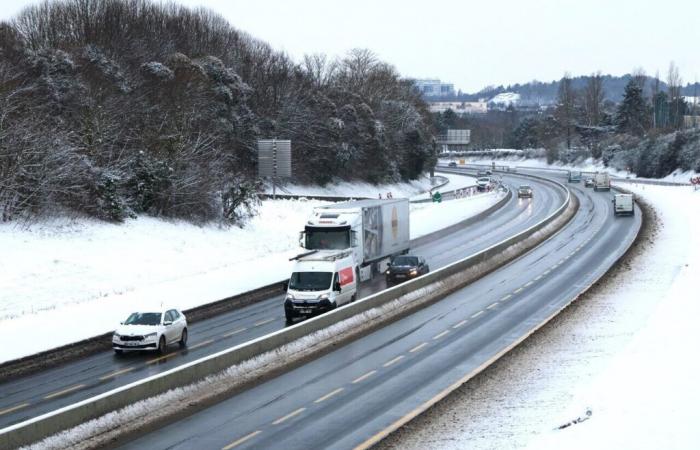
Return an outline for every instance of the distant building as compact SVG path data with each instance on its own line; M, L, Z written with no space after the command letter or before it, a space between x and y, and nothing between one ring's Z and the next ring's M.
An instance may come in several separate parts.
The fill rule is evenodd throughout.
M442 113L449 109L459 115L474 114L486 114L488 109L486 101L479 101L477 102L429 102L429 108L431 112L436 113L438 112Z
M437 141L438 149L441 154L456 152L462 152L466 151L470 142L470 130L466 129L448 129L446 134L438 136Z
M453 83L444 83L437 79L414 79L413 82L422 95L427 98L434 97L447 97L456 95Z

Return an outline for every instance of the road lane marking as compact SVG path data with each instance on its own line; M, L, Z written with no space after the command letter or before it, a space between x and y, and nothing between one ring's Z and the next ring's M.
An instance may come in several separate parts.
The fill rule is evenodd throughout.
M345 389L343 388L339 388L321 397L314 401L314 403L320 403L343 391Z
M241 328L224 334L221 336L225 337L228 337L238 334L247 330L247 328Z
M436 340L444 336L449 333L449 330L446 330L433 337L433 340Z
M424 347L427 346L427 343L424 342L415 347L408 351L411 353L417 352L418 351Z
M383 364L383 367L388 367L399 361L405 357L402 355L399 356Z
M525 288L521 287L517 289L512 293L517 294L523 291L524 289Z
M262 432L261 430L257 430L257 431L251 433L233 442L222 448L222 450L229 450L243 443L256 436Z
M119 370L103 376L99 378L99 379L103 381L131 371L135 369L135 367L127 367L127 368Z
M484 313L484 311L482 310L476 313L471 316L469 317L473 319L474 319L478 317Z
M80 384L73 386L60 391L49 394L43 397L45 399L50 399L76 390L85 387L85 384Z
M159 361L170 358L171 357L176 355L177 353L178 352L174 352L155 358L151 359L146 362L146 364L152 364Z
M275 318L272 318L268 319L255 323L254 326L261 326L271 322L275 320Z
M194 345L192 345L187 347L188 350L190 350L204 346L212 343L215 341L212 339L210 339Z
M296 416L306 410L306 408L302 407L278 419L273 422L273 425L277 425L295 416Z
M504 296L500 301L506 301L512 297L512 294L508 294Z
M368 378L377 372L376 370L373 370L359 377L352 381L352 384L355 384L360 382Z
M495 302L486 307L486 309L491 309L497 306L498 304L498 302Z
M18 405L1 410L0 411L0 416L26 407L30 405L30 403L23 403Z
M548 275L551 271L551 269L546 270L543 274L544 275Z
M541 274L539 275L533 280L538 281L544 276Z
M452 328L455 329L460 327L466 323L467 323L467 320L465 319L454 325L453 326Z
M531 280L532 281L527 282L524 286L524 287L528 287L532 285L535 282Z

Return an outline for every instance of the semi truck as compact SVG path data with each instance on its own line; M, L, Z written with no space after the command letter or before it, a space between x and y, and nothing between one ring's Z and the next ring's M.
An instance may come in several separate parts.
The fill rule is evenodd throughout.
M606 172L597 172L594 176L594 187L593 185L595 191L609 191L611 186L610 181L610 175Z
M316 207L300 235L300 246L309 251L351 250L355 263L356 276L364 281L370 279L373 273L382 273L391 257L408 252L410 247L409 199L366 199Z

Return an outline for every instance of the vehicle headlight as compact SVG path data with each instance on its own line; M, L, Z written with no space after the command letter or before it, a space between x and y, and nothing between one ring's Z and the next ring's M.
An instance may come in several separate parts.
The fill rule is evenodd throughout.
M391 270L389 269L387 269L386 272L387 276L389 274L391 274Z
M146 340L154 338L158 335L157 334L156 332L152 333L151 333L144 335L144 340Z
M121 337L118 333L114 333L113 336L114 339L121 339Z
M291 294L287 294L286 299L284 300L288 300L292 301L295 300L294 296Z
M409 275L417 275L418 273L417 269L411 269L409 273L411 274Z
M318 300L325 300L329 299L329 294L323 294L318 297Z

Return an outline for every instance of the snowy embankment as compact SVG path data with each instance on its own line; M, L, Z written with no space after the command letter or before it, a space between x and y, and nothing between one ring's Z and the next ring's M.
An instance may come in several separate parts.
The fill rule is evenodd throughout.
M697 323L700 316L698 297L698 276L700 272L700 193L690 187L667 187L628 183L620 184L646 199L658 213L661 225L649 242L643 243L629 266L623 265L614 274L500 361L415 421L401 435L389 439L381 448L432 449L606 449L696 449L700 439L700 430L697 426L700 389L696 386L700 363L696 355L700 340Z
M0 341L16 343L0 349L0 363L107 332L134 310L153 309L165 306L187 309L214 301L284 279L290 272L289 257L299 253L298 235L313 207L326 202L302 199L298 200L267 200L262 203L260 214L251 220L244 229L192 225L188 223L141 218L117 225L85 220L60 220L48 221L22 228L12 224L0 224L0 246L3 250L0 267ZM412 204L411 221L411 238L415 238L450 225L477 214L498 201L497 193L490 194L435 204ZM420 196L426 185L400 185L388 186L394 195ZM451 175L451 189L473 185L473 178ZM324 195L340 195L330 188ZM364 195L361 187L356 195Z

